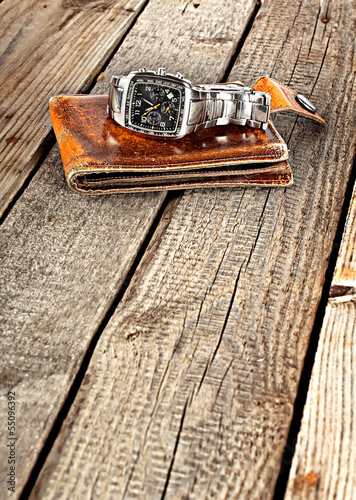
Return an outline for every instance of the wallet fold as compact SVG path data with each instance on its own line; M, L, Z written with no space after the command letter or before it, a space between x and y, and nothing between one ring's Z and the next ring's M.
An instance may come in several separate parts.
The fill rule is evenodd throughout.
M65 174L68 184L76 192L87 194L101 194L123 192L152 191L223 186L286 186L292 184L292 173L288 160L287 146L270 121L266 131L249 127L239 127L234 125L220 126L200 131L178 140L166 140L143 137L120 126L107 115L107 95L74 95L54 97L50 102L50 113L62 160Z

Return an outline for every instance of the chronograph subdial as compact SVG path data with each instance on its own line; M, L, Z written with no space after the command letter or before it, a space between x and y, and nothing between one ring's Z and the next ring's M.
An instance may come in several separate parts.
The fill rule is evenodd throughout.
M154 110L154 111L149 112L147 115L147 121L150 125L154 125L155 126L159 125L161 121L161 117L160 113Z
M162 87L156 86L157 87L153 87L150 93L150 95L152 102L156 103L160 102L164 99L166 95L164 90Z
M161 113L167 115L167 114L170 116L174 115L176 110L176 104L172 101L164 101L161 106L160 109Z

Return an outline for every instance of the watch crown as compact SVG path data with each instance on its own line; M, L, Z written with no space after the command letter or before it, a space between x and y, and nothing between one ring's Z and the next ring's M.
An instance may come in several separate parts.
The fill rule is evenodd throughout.
M146 72L147 70L147 68L145 67L143 67L139 69L138 72Z
M175 76L180 79L184 79L183 75L181 73L177 72Z
M157 76L158 75L164 76L166 73L166 72L165 68L158 68L157 72Z

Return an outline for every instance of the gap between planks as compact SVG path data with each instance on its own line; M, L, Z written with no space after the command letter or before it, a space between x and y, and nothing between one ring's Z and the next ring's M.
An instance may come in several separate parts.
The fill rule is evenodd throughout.
M278 500L284 498L290 474L290 470L293 462L297 443L298 435L300 431L307 398L310 388L310 382L317 352L320 348L319 341L322 330L329 299L333 289L333 280L335 272L340 269L339 265L337 269L337 262L340 258L339 252L341 248L342 239L345 238L345 231L347 227L348 213L351 208L353 196L353 190L356 180L356 163L355 160L353 166L345 196L345 200L343 206L333 245L329 263L326 273L322 295L319 306L317 311L313 328L310 338L310 343L305 357L303 370L301 376L296 399L294 407L294 411L286 446L282 457L281 466L275 490L274 500ZM311 486L318 486L315 481ZM303 482L299 479L299 486Z
M99 0L91 1L86 5L75 0L67 0L59 3L54 0L43 2L20 1L14 2L7 0L0 5L0 29L2 28L2 43L3 49L0 58L2 69L0 84L1 97L0 138L0 216L6 215L27 184L26 180L36 168L53 141L50 134L51 126L48 114L48 102L50 95L82 92L90 87L103 66L115 51L123 36L146 5L148 0L112 0L104 7Z
M353 379L356 368L355 362L356 330L355 326L356 254L355 250L356 232L356 203L355 162L348 189L351 199L347 211L345 206L342 232L338 255L331 282L320 333L320 338L315 355L315 360L297 442L286 492L286 499L309 499L322 500L330 498L341 498L345 500L353 500L356 486L355 477L356 450L355 445L355 414L353 410L356 400Z
M5 204L3 210L0 209L0 226L1 226L13 207L29 185L33 177L46 158L56 142L54 135L52 126L50 124L50 129L47 136L43 139L43 143L38 143L38 150L36 154L33 158L33 167L22 184L18 189ZM129 25L126 30L124 29L121 37L118 42L117 46L113 48L112 52L104 62L102 66L91 78L92 82L89 86L85 85L77 91L84 94L90 93L97 84L97 80L104 73L112 58L126 38L135 24L138 18L148 4L149 0L144 0L138 8L137 13L133 18L132 24ZM133 5L128 4L129 10L130 11L134 12ZM38 160L36 161L37 156Z
M127 273L125 278L104 317L92 337L91 341L86 350L80 366L70 387L66 398L62 406L53 422L53 425L43 446L39 453L28 480L24 486L20 496L20 500L24 500L28 498L44 463L60 431L62 425L85 377L86 372L100 336L105 329L109 321L120 302L147 248L150 243L158 225L161 225L165 218L167 225L170 219L167 216L172 209L172 202L181 196L181 190L174 192L168 192L155 218L152 223L145 239L137 254L136 259Z

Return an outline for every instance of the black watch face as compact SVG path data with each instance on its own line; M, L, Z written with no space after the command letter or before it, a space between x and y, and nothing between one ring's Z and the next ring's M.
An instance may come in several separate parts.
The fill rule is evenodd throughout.
M180 126L182 119L182 105L184 101L184 89L178 84L154 80L148 80L144 81L137 81L132 83L130 105L126 116L128 125L135 130L161 135L175 134Z

